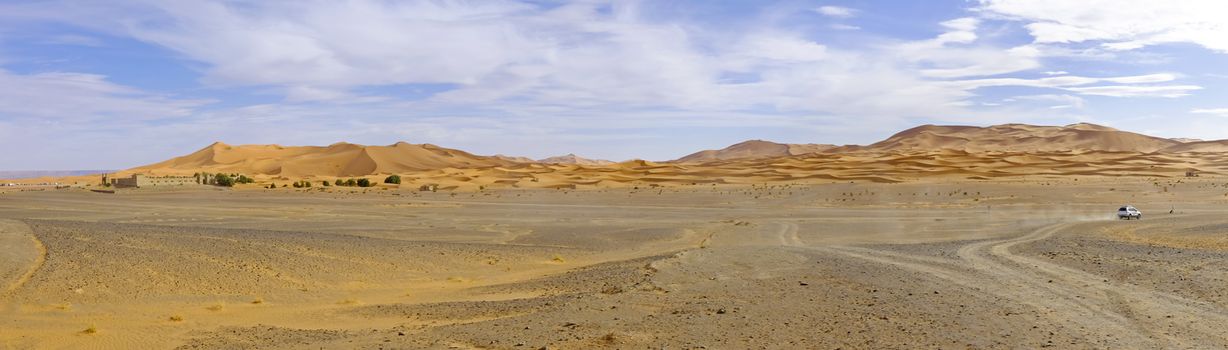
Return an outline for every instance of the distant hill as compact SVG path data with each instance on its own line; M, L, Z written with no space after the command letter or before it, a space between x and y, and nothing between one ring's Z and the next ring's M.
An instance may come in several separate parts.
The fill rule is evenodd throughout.
M593 159L584 158L573 154L569 154L565 155L552 157L537 160L538 163L553 164L564 164L587 165L592 166L611 165L617 163L609 160Z
M1148 136L1093 124L1080 123L1063 126L1040 126L1021 124L1007 124L984 127L923 125L897 133L885 140L852 150L866 152L955 150L969 152L988 152L995 151L1018 152L1093 151L1139 152L1144 153L1156 152L1183 143L1171 139Z
M764 158L792 156L822 152L836 147L835 145L819 144L785 144L761 140L751 140L743 142L718 150L706 150L697 152L672 161L681 163L692 162L704 162L726 160Z
M1202 141L1188 142L1172 146L1164 149L1162 152L1169 153L1201 152L1206 153L1228 153L1228 140L1218 140L1216 141Z

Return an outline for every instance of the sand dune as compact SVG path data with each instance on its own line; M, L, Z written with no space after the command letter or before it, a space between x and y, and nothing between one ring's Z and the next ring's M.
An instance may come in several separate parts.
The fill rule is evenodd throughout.
M539 163L558 164L596 165L610 165L616 163L612 161L599 159L591 159L580 157L574 154L568 154L566 155L551 157L538 160Z
M1169 153L1194 152L1210 152L1221 153L1228 152L1228 140L1218 140L1216 141L1193 141L1176 145L1163 149L1162 152Z
M325 147L307 146L287 147L276 145L247 145L233 146L218 142L191 154L166 161L127 170L125 173L146 172L156 174L189 174L199 171L233 172L256 175L305 176L352 176L436 169L451 167L489 167L514 164L504 158L479 156L462 151L426 144L412 144L401 142L388 146L368 146L346 143L338 143Z
M815 144L786 144L757 140L747 141L719 150L700 151L674 161L661 163L642 160L615 162L588 159L571 154L534 161L523 157L483 156L427 144L398 143L386 147L339 143L323 147L306 146L250 145L234 146L218 143L184 156L120 173L191 174L198 171L243 173L257 178L257 186L300 179L331 181L335 178L391 174L402 175L405 189L428 185L451 190L476 190L486 188L588 188L633 187L672 184L755 183L781 182L808 183L839 181L900 182L928 179L987 179L1036 175L1055 176L1103 176L1178 177L1192 171L1204 174L1228 174L1228 141L1206 141L1184 142L1138 134L1090 124L1047 126L1009 124L986 127L926 125L906 130L877 143L864 146L839 146Z
M925 151L949 149L977 152L1005 151L1014 152L1095 151L1155 152L1182 143L1174 140L1149 136L1092 124L1082 123L1063 126L1040 126L1020 124L1007 124L985 127L924 125L900 132L882 141L863 147L854 147L848 150L876 152L891 151Z
M739 159L783 157L822 152L837 147L833 145L821 144L784 144L760 140L751 140L743 142L718 150L706 150L694 153L675 160L672 162L703 162Z

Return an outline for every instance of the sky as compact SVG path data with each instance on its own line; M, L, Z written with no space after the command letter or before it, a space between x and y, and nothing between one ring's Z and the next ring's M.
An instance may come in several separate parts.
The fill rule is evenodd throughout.
M538 158L569 153L592 158L666 160L751 139L791 143L869 144L919 124L989 125L1007 123L1054 125L1089 122L1162 137L1228 139L1228 2L1217 0L1132 1L1128 0L730 1L443 1L313 0L293 1L186 0L36 1L0 0L0 170L123 169L190 153L217 141L235 144L325 145L341 141L363 144L429 143L485 155L500 154Z

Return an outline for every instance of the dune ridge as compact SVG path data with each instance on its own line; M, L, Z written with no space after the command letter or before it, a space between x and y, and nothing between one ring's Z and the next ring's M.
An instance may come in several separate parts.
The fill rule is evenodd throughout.
M233 146L217 142L193 153L161 162L126 170L121 173L181 174L190 174L201 171L214 172L232 172L256 175L274 175L290 177L315 176L355 176L440 169L449 167L476 168L512 165L517 162L502 157L480 156L463 151L426 144L413 144L402 142L387 146L367 146L340 142L325 147L313 146L243 145Z
M491 187L540 188L635 187L651 184L720 184L786 182L870 181L888 183L940 178L976 179L980 180L1025 176L1122 176L1177 177L1191 173L1228 175L1228 141L1181 141L1128 132L1098 125L1082 123L1063 126L1043 126L1008 124L985 127L924 125L903 131L870 145L785 144L759 140L742 142L723 149L701 151L673 161L659 162L636 160L617 162L588 159L571 154L538 160L505 156L484 156L428 144L398 143L386 146L367 146L340 142L329 146L229 145L218 142L188 155L120 173L189 174L200 171L241 173L255 176L261 183L293 179L323 179L388 174L401 174L406 186L435 185L445 189L477 189Z

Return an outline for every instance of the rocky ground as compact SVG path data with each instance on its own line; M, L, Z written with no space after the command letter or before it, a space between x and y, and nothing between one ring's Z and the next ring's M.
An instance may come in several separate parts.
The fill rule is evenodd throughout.
M1228 346L1228 300L1221 288L1228 276L1223 194L1213 190L1216 178L1174 183L1047 179L999 182L726 187L668 187L651 191L619 190L589 191L535 190L464 193L405 193L367 194L273 191L169 191L98 194L68 190L0 194L0 241L6 248L0 343L13 348L140 348L231 349L268 348L477 349L978 348L1213 348ZM1141 221L1117 221L1110 217L1122 202L1140 206L1147 217Z

